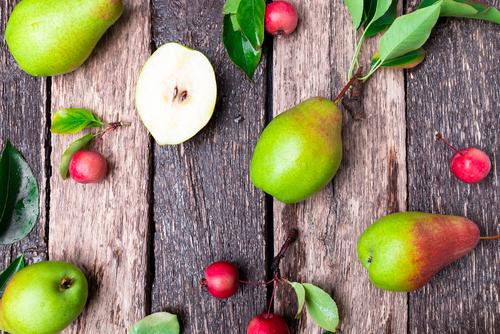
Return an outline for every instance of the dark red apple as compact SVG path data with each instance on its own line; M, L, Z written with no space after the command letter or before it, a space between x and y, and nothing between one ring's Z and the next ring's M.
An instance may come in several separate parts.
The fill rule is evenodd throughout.
M487 154L482 150L475 148L468 148L457 151L450 160L450 168L452 172L460 181L471 184L480 182L486 178L491 169L491 162Z
M291 33L296 29L298 22L298 15L296 10L293 5L286 1L275 1L270 3L266 6L265 17L265 28L268 33L274 35L280 35L282 34L287 35Z
M210 294L215 297L221 299L229 298L237 292L239 285L239 276L238 269L231 263L220 261L221 262L216 262L208 266L205 270L205 277L203 282L206 286Z
M248 325L247 334L289 334L289 330L287 325L284 319L280 316L276 314L268 313L263 313L253 318Z
M107 161L101 154L94 151L82 150L74 154L70 162L69 169L69 173L72 179L79 183L87 184L88 183L97 183L103 180L106 176L108 169Z

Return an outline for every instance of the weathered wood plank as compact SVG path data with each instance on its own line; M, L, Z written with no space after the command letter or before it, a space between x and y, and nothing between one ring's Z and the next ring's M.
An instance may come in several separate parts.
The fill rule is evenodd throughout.
M317 284L332 293L338 304L341 318L340 330L344 333L405 333L407 324L406 294L384 292L375 288L369 283L365 271L357 259L356 244L358 236L375 219L389 212L405 209L406 197L405 148L405 109L403 72L383 70L371 79L365 90L364 104L368 118L357 123L344 111L344 157L341 168L332 185L328 185L323 191L303 203L287 206L274 201L275 246L282 242L287 231L292 227L297 227L301 232L301 237L282 266L284 276ZM346 74L354 47L354 36L348 14L341 1L302 1L295 1L302 19L297 32L287 38L275 39L273 86L274 113L278 114L306 98L319 95L334 98L346 81ZM295 312L293 291L286 290L278 296L276 310L292 318ZM307 316L295 327L298 333L323 333Z
M500 43L500 26L471 20L443 19L436 27L426 48L428 56L424 64L409 72L407 78L407 105L409 196L409 209L467 216L479 224L482 234L500 233L498 214L500 210L497 158L500 154L499 123L498 113L500 105L500 59L497 54ZM474 252L446 268L424 288L410 295L410 333L497 333L500 329L500 257L498 242L481 242ZM452 152L443 144L434 140L435 131L440 131L455 145L461 147L475 146L483 148L490 155L493 164L491 173L487 180L478 185L467 185L456 180L449 171L448 162ZM415 8L417 1L410 1L409 8ZM500 6L500 0L488 2L493 5Z
M27 238L11 246L0 246L0 265L2 269L15 257L21 253L25 254L28 262L37 262L47 258L46 212L46 185L47 181L46 168L46 150L44 146L47 134L46 128L46 79L31 77L20 70L9 52L6 44L3 41L0 45L0 146L2 149L6 140L10 139L16 147L23 155L31 167L38 182L40 193L40 214L38 224ZM0 36L4 36L5 26L16 1L10 0L0 3Z
M127 333L126 329L146 314L147 300L146 296L148 212L149 139L135 111L133 100L136 79L142 65L149 55L150 39L149 2L126 0L125 12L119 21L105 36L88 62L74 73L54 78L52 88L52 111L65 107L85 107L93 110L105 120L112 121L120 120L132 122L132 126L107 135L96 148L108 158L111 170L105 182L97 185L82 185L69 180L63 181L58 173L59 159L62 152L76 136L52 136L53 149L51 159L54 172L51 181L50 237L49 252L51 259L60 259L73 262L82 267L88 275L91 285L90 299L84 314L68 329L67 333Z
M266 289L243 287L237 295L223 302L216 300L200 287L198 283L203 274L204 267L216 260L234 261L250 279L263 279L265 275L265 214L264 195L253 188L248 176L250 156L265 119L265 60L261 65L252 83L231 63L223 47L221 37L223 0L213 1L163 1L153 0L153 35L156 46L171 41L176 41L201 51L206 54L214 66L217 77L219 97L214 116L205 129L188 142L175 147L155 147L154 207L155 233L155 275L153 289L153 310L171 310L181 315L184 333L246 333L246 327L251 318L265 309L266 299Z

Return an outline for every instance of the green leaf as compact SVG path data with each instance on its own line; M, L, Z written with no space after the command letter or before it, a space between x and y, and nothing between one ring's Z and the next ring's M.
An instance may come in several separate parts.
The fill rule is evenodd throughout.
M363 14L362 25L367 28L380 18L388 11L391 6L393 0L364 0L364 10ZM366 32L363 33L366 34Z
M137 322L131 329L130 334L180 334L180 326L176 315L165 312L159 312L150 315Z
M357 30L361 25L363 17L363 0L344 0L344 3L348 10L351 16L354 28Z
M85 109L73 108L63 109L55 113L52 118L51 127L51 132L61 134L70 134L75 133L87 128L97 128L103 126L103 122L94 114L90 111Z
M439 16L441 1L429 7L417 10L409 14L398 17L386 32L382 36L379 42L377 51L382 62L393 59L418 49L427 41L433 28L436 23Z
M365 35L367 37L373 37L378 33L386 29L393 23L397 16L397 8L398 0L393 0L390 6L384 14L370 25L366 30Z
M224 15L223 34L223 38L224 44L229 56L234 63L244 71L249 78L252 78L255 71L260 61L262 53L261 50L255 50L250 42L242 32L234 30L230 15Z
M307 309L311 317L316 324L322 328L329 331L335 332L339 322L339 317L337 305L331 296L317 286L307 283L302 283L306 293L305 296Z
M227 0L223 8L223 14L235 14L237 11L240 4L241 0Z
M243 0L239 6L236 15L238 22L242 32L250 42L255 50L260 50L264 40L264 18L266 5L265 0Z
M290 283L295 291L297 296L297 301L298 309L296 315L296 319L300 319L305 302L305 290L302 284L297 282L290 282Z
M0 244L11 244L22 239L28 235L36 224L39 212L39 192L37 182L30 167L17 150L16 150L8 140L0 158Z
M381 64L382 67L387 67L404 69L408 69L413 68L418 65L425 59L426 53L422 47L418 49L410 52L406 54L393 59L387 60ZM371 64L373 67L379 58L378 53L375 53L372 60Z
M21 255L13 261L0 275L0 299L3 294L7 285L14 275L19 271L24 268L25 263L24 262L24 255Z
M68 175L69 166L72 156L78 151L83 149L88 146L91 141L95 138L95 134L87 134L70 144L68 148L64 152L61 157L61 160L59 168L59 172L63 179L67 179Z
M484 20L500 24L500 13L497 8L478 1L464 0L443 0L441 8L440 16L445 17L460 17ZM432 5L439 0L424 0L420 3L419 8L424 8Z

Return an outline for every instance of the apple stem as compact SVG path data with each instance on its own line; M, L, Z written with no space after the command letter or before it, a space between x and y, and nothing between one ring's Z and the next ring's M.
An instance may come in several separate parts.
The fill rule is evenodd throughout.
M288 235L287 238L281 248L277 255L275 256L271 265L271 269L275 278L281 278L280 267L279 269L280 263L286 252L292 243L294 243L298 238L298 230L296 229L292 229Z
M359 74L357 73L352 77L342 89L335 99L334 101L337 105L338 104L345 94L353 84L359 78Z
M271 313L271 309L275 298L277 287L278 281L279 279L278 274L275 274L273 281L273 288L271 297L268 305L268 309L267 313Z
M482 240L493 240L500 239L500 234L496 234L498 235L488 236L483 236L478 239Z
M452 145L443 137L442 133L438 132L436 135L436 139L441 141L450 148L454 151L460 153L458 149Z
M113 122L109 123L105 129L97 134L97 137L99 141L102 140L103 136L107 133L115 130L121 127L127 127L131 125L131 123L129 122L117 121L119 122Z

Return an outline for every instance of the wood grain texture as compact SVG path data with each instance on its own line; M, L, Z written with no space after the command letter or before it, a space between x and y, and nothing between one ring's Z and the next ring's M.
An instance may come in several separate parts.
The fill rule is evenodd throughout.
M107 158L110 165L110 173L104 183L93 185L82 185L69 180L63 181L58 172L60 155L76 136L52 135L53 149L51 159L54 172L51 179L50 238L49 250L51 259L71 261L82 267L90 280L90 295L88 304L82 316L65 333L127 333L127 328L146 314L147 300L146 291L148 226L149 138L136 113L133 103L136 78L149 53L149 1L125 1L125 12L116 25L104 36L91 57L83 67L70 74L54 78L52 88L52 108L54 112L63 107L84 107L93 110L103 119L109 121L131 121L132 125L109 134L95 147Z
M498 157L500 153L499 124L500 78L500 60L498 53L500 42L500 26L479 21L456 19L442 19L437 25L426 47L428 56L423 64L407 74L407 105L409 196L409 209L414 210L467 216L478 224L483 235L500 234L500 224L498 216L500 210L498 168ZM442 271L424 288L410 295L410 333L500 333L500 255L498 242L480 242L474 251ZM467 185L458 181L449 171L448 162L453 153L443 144L434 140L435 131L440 131L457 147L480 147L488 153L492 161L492 171L485 181L477 185ZM492 5L500 6L500 0L488 1ZM410 1L409 9L416 7L416 1Z
M389 212L405 209L406 198L405 149L405 109L403 72L383 70L376 75L365 88L364 102L367 119L356 122L344 111L344 156L341 168L333 182L322 191L303 203L285 206L278 202L274 201L275 249L280 245L290 227L297 227L302 235L282 266L283 275L291 279L317 284L331 293L339 306L341 320L340 333L405 333L407 327L406 294L384 292L373 287L369 282L365 271L357 259L356 244L358 236L375 219ZM334 98L346 82L346 74L354 47L354 37L349 16L341 1L322 1L295 0L301 21L297 31L289 37L275 39L273 78L273 113L278 114L307 98L319 95ZM278 295L276 310L291 318L295 311L295 296L289 288ZM324 333L306 315L294 328L297 333ZM368 61L368 51L364 58L364 64ZM373 42L369 50L373 52Z
M27 262L38 262L47 258L46 211L46 185L47 181L46 168L46 150L44 146L47 134L46 117L46 80L42 78L34 78L20 70L11 55L2 37L0 45L0 151L8 138L22 154L32 169L38 183L40 195L40 211L38 223L28 237L10 246L0 246L0 271L8 265L12 259L24 252ZM4 36L5 26L16 1L10 0L0 2L0 36Z
M173 40L205 53L212 63L216 73L219 95L214 115L208 125L192 139L181 145L170 147L155 147L154 179L155 261L155 275L153 289L153 311L168 310L177 313L182 317L183 333L246 333L246 327L251 318L265 309L266 301L266 288L242 287L237 295L225 301L216 300L198 285L205 267L214 261L223 260L235 262L249 279L263 279L265 275L265 214L264 195L253 187L248 177L250 156L265 121L265 59L261 64L252 82L246 79L243 73L231 63L222 44L221 38L223 1L163 1L153 0L153 30L154 42L158 46Z

